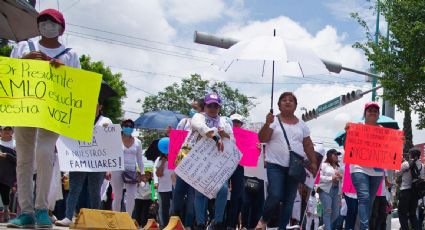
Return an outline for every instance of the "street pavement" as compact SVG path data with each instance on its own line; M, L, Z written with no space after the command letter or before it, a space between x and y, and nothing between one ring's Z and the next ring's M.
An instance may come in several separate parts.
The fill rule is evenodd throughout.
M11 229L13 228L8 228L6 227L7 223L0 223L0 229ZM70 229L67 227L63 227L53 226L52 230L53 228L53 230L66 229Z

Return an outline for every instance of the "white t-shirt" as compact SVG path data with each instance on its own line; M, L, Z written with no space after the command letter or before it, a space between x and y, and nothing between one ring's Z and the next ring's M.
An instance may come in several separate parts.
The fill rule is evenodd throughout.
M101 114L95 125L96 126L104 126L102 125L106 124L110 125L113 124L111 120L110 119L110 118L102 116Z
M11 149L15 149L16 148L16 144L15 139L10 140L12 141L6 141L0 140L0 145L7 147Z
M173 170L168 169L168 161L166 161L165 164L162 177L158 177L156 176L156 172L154 172L155 178L155 183L157 179L158 187L158 192L168 192L172 191L172 181L171 176L173 172ZM158 157L155 161L155 170L157 170L160 166L161 164L160 157Z
M142 145L141 141L137 138L134 137L134 141L132 145L128 148L123 145L125 144L122 144L124 159L124 166L126 170L136 171L136 161L141 173L143 174L144 170L143 158L142 151Z
M266 148L265 146L266 154L266 162L277 164L285 167L289 167L289 151L282 129L276 116L274 122L270 124L270 128L273 129L272 135L270 141L266 143ZM295 124L290 124L282 123L283 125L293 152L294 151L300 155L306 157L306 154L304 150L303 143L303 139L310 136L310 131L306 124L300 119L299 122Z
M68 66L76 68L81 68L79 58L77 54L71 49L71 50L66 53L62 55L57 59L61 60L66 66ZM35 50L40 51L44 53L50 57L54 57L60 53L64 50L65 50L65 46L63 45L57 48L47 48L39 44L39 41L35 39L31 39L32 43L34 44ZM30 49L27 41L21 41L23 42L19 42L17 46L12 50L10 57L15 58L21 58L26 54L30 52Z

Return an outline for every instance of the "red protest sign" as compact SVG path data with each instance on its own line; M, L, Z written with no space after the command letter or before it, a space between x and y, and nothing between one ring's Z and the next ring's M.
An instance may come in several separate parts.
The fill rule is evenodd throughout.
M355 164L363 166L397 170L401 167L403 143L403 137L404 135L402 131L376 126L372 126L363 124L350 124L349 129L346 135L344 161L346 163Z

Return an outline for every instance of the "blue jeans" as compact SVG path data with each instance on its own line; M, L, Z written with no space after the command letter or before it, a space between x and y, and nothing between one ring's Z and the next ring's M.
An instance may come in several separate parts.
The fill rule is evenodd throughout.
M182 218L183 220L182 212L184 206L186 202L186 216L188 215L187 211L191 209L188 207L193 207L194 205L194 198L193 194L194 189L182 179L178 176L176 176L176 184L173 192L172 207L172 215L175 216L179 216L181 220ZM186 220L189 218L185 218L185 227L191 227L192 225L191 220ZM185 196L187 196L187 199L185 199ZM192 214L192 219L193 217L193 212ZM189 213L189 217L190 219L190 215Z
M217 195L215 199L214 218L215 223L221 223L223 222L225 207L226 207L228 190L227 183L225 183L218 192ZM201 193L197 191L195 191L195 210L196 220L198 225L202 225L206 224L206 217L208 198Z
M353 198L347 197L349 196L344 195L346 201L347 207L347 215L345 219L345 229L348 230L354 230L356 220L358 211L358 200Z
M325 228L325 230L329 230L334 229L334 227L332 223L337 219L340 213L340 199L338 195L339 187L338 185L333 185L331 188L329 193L322 191L319 194L320 200L322 204L323 208L323 221Z
M282 203L279 219L279 229L286 229L286 227L292 214L293 205L296 195L298 187L298 181L294 178L288 175L288 167L284 167L276 164L267 163L266 168L267 172L268 184L267 192L268 190L268 195L265 202L263 214L262 218L266 223L270 221L273 213L277 211L281 201Z
M189 187L185 200L185 216L183 220L183 222L184 226L189 227L190 227L194 224L193 223L195 216L194 202L195 198L195 190L193 187Z
M88 208L95 209L100 209L101 199L100 191L104 178L105 172L69 172L69 191L67 199L66 208L66 218L72 220L81 191L86 180L88 180L88 195L90 203L90 207Z
M360 230L365 230L369 228L369 220L371 213L374 200L380 184L383 178L382 176L370 176L364 173L355 172L357 173L351 173L352 182L357 192L358 202L358 211L360 222Z
M262 215L262 208L264 205L264 181L262 180L257 180L260 182L259 189L256 193L253 193L248 191L244 189L243 191L242 202L241 214L242 218L242 226L247 228L248 229L254 229ZM245 177L244 180L245 181L248 177Z
M230 208L227 214L227 226L232 228L236 228L239 213L241 205L241 201L244 183L244 169L242 166L238 165L236 169L230 179L231 185L231 189Z

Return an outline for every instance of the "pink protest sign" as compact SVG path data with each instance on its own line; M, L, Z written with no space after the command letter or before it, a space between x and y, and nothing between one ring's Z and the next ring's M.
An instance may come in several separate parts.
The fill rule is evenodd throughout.
M254 132L240 128L234 127L233 130L236 141L236 145L238 148L242 153L242 157L239 164L242 166L255 167L256 167L258 162L258 158L260 154L260 148L257 147L257 144L259 144L258 134Z
M318 170L317 175L315 179L314 184L317 185L319 183L320 179L320 170L319 172Z
M170 141L169 145L168 162L168 168L174 170L176 167L174 163L178 153L180 149L183 144L186 137L188 133L188 131L182 130L171 130L169 134Z
M356 191L354 185L353 185L351 177L349 164L346 164L345 167L343 182L343 184L342 191L348 193L356 193ZM377 195L381 195L382 193L382 180L378 188Z

